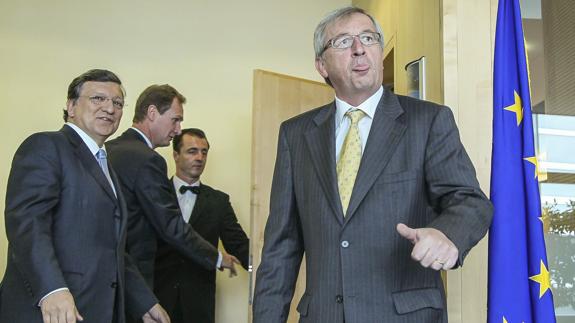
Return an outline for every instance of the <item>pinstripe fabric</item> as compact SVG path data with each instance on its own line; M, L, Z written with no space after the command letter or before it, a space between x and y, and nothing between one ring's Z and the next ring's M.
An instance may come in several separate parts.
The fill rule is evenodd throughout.
M434 322L447 322L444 291L439 272L424 268L410 258L412 244L400 237L395 228L399 221L413 227L433 227L445 233L458 247L461 263L467 253L487 231L491 216L491 205L478 186L473 167L462 145L451 113L448 108L410 98L397 96L386 90L376 110L345 219L338 194L335 155L334 115L335 107L333 103L308 112L284 122L280 130L276 163L272 187L269 219L266 227L262 261L257 275L253 313L254 323L281 323L286 321L301 259L306 256L306 291L298 305L301 323Z

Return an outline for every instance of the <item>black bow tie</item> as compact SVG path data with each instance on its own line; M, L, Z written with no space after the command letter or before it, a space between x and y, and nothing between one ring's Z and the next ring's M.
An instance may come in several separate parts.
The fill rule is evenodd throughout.
M189 186L183 185L179 188L179 192L182 194L184 194L187 192L185 191L190 191L196 195L200 193L200 187L198 186Z

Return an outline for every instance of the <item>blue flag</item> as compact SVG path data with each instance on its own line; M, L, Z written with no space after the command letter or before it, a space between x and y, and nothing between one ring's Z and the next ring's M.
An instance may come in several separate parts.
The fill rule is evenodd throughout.
M519 0L499 0L496 33L494 67L492 172L491 177L491 200L494 205L494 216L489 235L489 264L488 323L530 323L555 323L553 299L550 287L550 277L546 254L538 181L538 163L535 155L527 63Z

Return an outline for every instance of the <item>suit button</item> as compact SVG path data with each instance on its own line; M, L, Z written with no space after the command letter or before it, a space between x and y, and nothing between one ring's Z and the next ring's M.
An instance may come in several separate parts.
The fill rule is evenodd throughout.
M341 242L341 246L344 248L348 248L349 246L349 242L345 240Z
M114 283L111 283L110 287L115 289L116 287L117 289L117 282L112 282Z
M336 295L336 302L340 304L343 303L343 296L341 295Z

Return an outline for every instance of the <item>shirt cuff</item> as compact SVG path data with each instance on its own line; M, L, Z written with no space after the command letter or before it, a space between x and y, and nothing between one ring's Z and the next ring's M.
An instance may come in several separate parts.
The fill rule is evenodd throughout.
M219 250L218 252L218 259L216 265L216 269L220 269L221 267L222 261L223 259L222 254Z
M50 292L40 299L39 304L38 302L38 307L40 307L45 298L46 298L52 294L56 293L57 292L65 290L67 291L70 290L66 287L62 287L64 288L59 288Z

